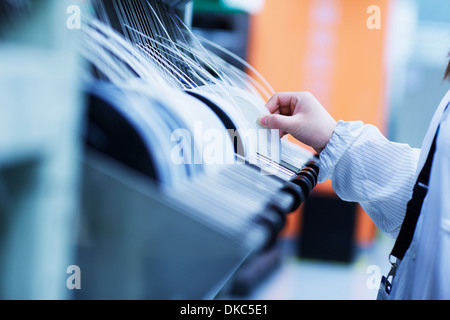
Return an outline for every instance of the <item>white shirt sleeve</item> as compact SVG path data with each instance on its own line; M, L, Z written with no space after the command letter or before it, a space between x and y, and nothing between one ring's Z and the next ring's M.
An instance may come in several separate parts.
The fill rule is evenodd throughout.
M334 191L342 200L354 202L358 202L379 228L384 232L392 237L397 236L404 218L407 203L412 195L420 149L411 148L409 145L392 142L386 139L375 126L365 124L359 121L353 121L349 122L339 121L334 133L327 146L320 154L320 164L319 183L331 178Z

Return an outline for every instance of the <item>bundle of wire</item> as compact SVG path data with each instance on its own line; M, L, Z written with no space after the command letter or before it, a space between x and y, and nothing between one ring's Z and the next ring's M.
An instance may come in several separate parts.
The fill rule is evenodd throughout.
M314 155L291 142L280 138L278 130L268 130L259 126L258 118L269 113L264 104L274 93L267 81L248 63L216 44L195 35L179 17L170 4L186 3L186 0L80 0L82 28L75 33L79 36L76 48L85 61L81 69L87 101L85 141L92 153L87 152L83 186L82 211L80 215L80 265L88 264L96 281L89 281L91 288L82 292L97 298L96 284L100 282L99 293L111 289L95 276L102 274L109 283L109 272L119 270L124 278L135 273L135 264L142 262L150 266L152 280L164 274L163 280L173 276L166 268L174 260L166 259L168 255L178 255L182 249L162 251L156 247L171 237L170 249L176 248L180 241L199 243L186 265L181 268L177 264L169 268L199 270L197 263L204 264L203 253L217 251L217 257L227 252L234 258L220 270L210 270L221 274L233 272L238 265L251 254L272 246L285 225L287 214L297 209L315 184L318 177L304 168ZM15 19L25 19L39 7L42 13L51 1L31 0L0 0L0 26L19 23ZM126 290L114 283L114 289L126 294ZM136 261L125 257L135 257L149 251ZM142 245L143 250L132 247L129 243ZM143 288L148 283L139 278ZM299 178L303 169L305 181ZM152 228L147 228L146 223L153 223ZM131 264L121 264L122 258ZM165 293L156 287L151 290ZM95 191L103 187L99 196ZM116 253L117 244L122 250ZM86 248L89 254L84 258Z
M268 113L264 102L274 93L272 88L249 64L217 45L194 35L191 31L168 6L152 4L148 1L113 0L106 2L94 0L85 4L85 12L79 47L82 54L92 67L85 75L91 100L90 113L91 118L89 144L152 177L169 196L176 194L177 200L185 203L187 208L205 208L196 212L196 218L222 232L252 244L266 242L268 229L262 225L269 223L271 231L279 232L284 224L284 214L293 209L291 195L279 191L298 173L283 166L279 162L288 162L299 171L313 155L286 140L281 141L278 130L268 130L259 126L256 119ZM228 55L244 68L239 68L219 57L216 50ZM263 166L265 173L276 175L277 179L260 173ZM207 142L206 132L212 133ZM243 163L256 165L233 165ZM275 202L277 210L272 210Z
M274 92L267 82L252 66L216 44L194 35L178 16L167 6L152 6L149 1L132 1L114 0L107 4L102 1L94 0L89 3L91 12L95 11L95 15L84 15L85 19L81 44L83 54L107 80L112 82L119 88L140 83L141 90L168 107L172 107L172 111L195 122L205 124L213 124L223 133L224 127L229 131L223 135L230 138L235 153L245 158L246 161L259 161L261 155L271 163L279 163L284 154L282 146L290 143L286 141L280 141L278 131L264 129L258 125L257 119L268 112L263 104ZM205 46L221 51L244 66L245 72L224 60ZM290 145L287 150L294 148L298 154L295 158L304 161L311 157L310 153ZM221 163L230 163L229 141L225 141L225 158L217 159ZM211 109L224 125L220 126L212 118ZM187 94L201 100L200 104L188 99ZM202 110L195 109L195 105L201 105ZM203 155L205 150L197 150ZM205 102L210 108L204 108Z

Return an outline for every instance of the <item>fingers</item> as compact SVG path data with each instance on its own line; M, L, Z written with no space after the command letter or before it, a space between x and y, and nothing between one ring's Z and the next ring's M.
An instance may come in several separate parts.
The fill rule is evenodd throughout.
M290 132L295 121L292 117L276 114L271 114L273 115L263 116L263 117L259 119L259 123L263 126L269 129L279 129L281 133L282 132Z
M305 103L308 103L311 99L312 95L308 92L283 92L281 93L277 93L273 95L271 99L267 102L266 107L269 111L269 112L273 114L278 113L284 115L294 115L294 111L300 107Z
M289 107L291 104L291 99L294 94L286 92L281 92L283 93L277 93L273 95L267 103L266 106L270 113L274 113L278 111L279 111L280 107Z
M261 125L269 129L278 129L281 137L287 132L301 142L312 147L318 152L323 149L330 139L335 129L337 122L311 93L307 92L292 93L288 92L286 93L277 93L270 99L266 106L270 114L263 117L259 121Z

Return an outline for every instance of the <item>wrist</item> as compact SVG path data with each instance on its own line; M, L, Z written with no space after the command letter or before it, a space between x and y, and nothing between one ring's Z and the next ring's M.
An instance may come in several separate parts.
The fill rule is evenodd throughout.
M324 150L330 141L338 124L338 122L333 119L334 120L330 121L329 125L324 127L324 131L320 134L323 138L322 140L317 146L313 147L315 151L319 154Z

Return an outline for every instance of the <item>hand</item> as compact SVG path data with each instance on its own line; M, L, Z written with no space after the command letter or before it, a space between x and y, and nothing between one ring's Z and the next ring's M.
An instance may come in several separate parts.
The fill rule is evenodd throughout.
M271 115L259 118L259 123L263 126L270 129L279 129L282 136L288 133L301 142L312 147L316 152L320 153L327 145L337 125L336 121L317 100L313 95L308 92L300 92L296 93L277 93L270 99L266 105Z

